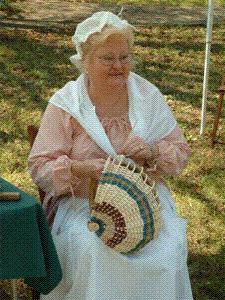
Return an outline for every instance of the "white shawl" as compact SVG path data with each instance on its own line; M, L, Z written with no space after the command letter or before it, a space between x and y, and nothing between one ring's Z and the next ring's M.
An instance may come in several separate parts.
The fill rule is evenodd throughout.
M163 96L156 87L145 79L134 73L131 71L127 81L129 104L129 117L132 128L136 120L138 120L132 135L136 135L144 139L146 143L151 144L162 139L164 137L168 135L175 127L177 123ZM95 112L95 108L89 98L84 76L82 73L76 81L70 81L61 89L52 96L49 101L50 102L64 110L74 117L83 127L89 135L108 155L115 156L116 154L104 130L104 129Z
M159 140L166 136L174 129L177 124L164 98L157 88L146 80L134 73L130 73L127 83L129 102L129 117L132 127L133 127L137 119L138 120L133 133L144 139L149 144ZM143 260L140 259L138 267L146 268L146 255L148 255L148 264L152 261L151 267L155 270L158 264L167 270L174 272L182 268L186 262L187 253L186 240L186 220L177 217L174 201L168 191L162 192L163 188L159 186L157 191L161 196L161 200L166 208L162 214L163 221L165 225L159 239L155 239L152 243L153 247L143 255ZM84 75L82 75L75 81L71 81L64 87L53 95L53 97L48 101L66 111L76 119L84 128L90 136L104 151L110 155L115 156L116 154L95 112L95 108L92 104L87 91ZM129 260L124 256L119 256L119 254L113 254L117 255L119 263L123 264L123 260ZM57 212L57 217L61 218L58 222L65 217ZM167 213L170 212L169 203L171 204L173 214ZM165 246L165 240L170 242L169 247ZM96 247L91 247L92 251L96 251ZM71 191L74 199L73 189L71 187ZM135 255L130 261L135 260ZM68 207L71 202L67 202Z

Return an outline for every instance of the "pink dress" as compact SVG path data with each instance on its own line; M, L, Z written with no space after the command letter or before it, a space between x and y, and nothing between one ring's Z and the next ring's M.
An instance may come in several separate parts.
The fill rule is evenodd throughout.
M151 165L145 165L146 170L156 164L156 171L148 174L155 179L163 208L162 213L163 226L159 237L144 247L143 251L129 258L113 252L94 233L90 233L87 227L87 222L90 218L88 202L88 195L90 178L78 178L71 173L71 161L82 161L86 159L104 158L108 156L89 136L84 129L71 115L55 105L49 103L42 120L40 129L28 159L28 167L34 182L46 192L43 207L46 213L63 272L63 278L59 285L48 295L41 295L41 300L107 300L111 299L130 300L153 300L157 299L170 300L193 300L187 266L186 221L177 215L175 204L161 176L162 174L177 175L187 166L190 154L190 149L178 125L165 137L153 145L157 155ZM115 151L119 150L126 140L131 130L131 126L128 114L119 117L107 118L100 118L103 127ZM76 212L71 203L71 188L75 196Z
M59 107L49 103L44 114L38 134L28 159L28 165L29 171L34 182L42 189L46 192L43 207L46 213L49 224L51 229L58 205L63 196L70 194L72 186L75 196L84 198L88 197L90 178L78 178L71 173L71 164L72 160L82 161L86 159L103 158L107 158L107 154L92 140L81 125L70 115ZM166 185L160 176L162 174L168 174L174 176L180 174L187 165L190 157L190 149L184 136L177 125L174 130L167 136L155 144L158 155L155 160L157 167L156 171L150 174L156 181ZM127 139L132 128L129 119L128 113L122 116L110 118L100 118L103 127L115 151L119 150ZM147 168L152 166L144 166Z

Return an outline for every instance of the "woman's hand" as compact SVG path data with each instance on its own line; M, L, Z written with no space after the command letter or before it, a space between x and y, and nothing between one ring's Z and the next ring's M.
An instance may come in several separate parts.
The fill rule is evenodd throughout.
M103 170L104 166L106 160L101 158L99 159L89 159L82 161L74 161L72 164L72 170L73 174L79 178L93 178L97 180L99 180L101 174Z
M125 156L127 156L133 160L134 160L134 162L142 166L144 166L145 162L146 159L150 159L153 158L153 154L151 150L151 149L147 143L145 143L143 139L137 136L131 138L129 138L117 154L122 154Z

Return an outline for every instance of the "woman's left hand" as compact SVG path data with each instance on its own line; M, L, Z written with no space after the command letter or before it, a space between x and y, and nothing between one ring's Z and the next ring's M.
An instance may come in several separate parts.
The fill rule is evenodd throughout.
M124 154L122 155L127 156L133 160L134 160L134 162L142 166L145 164L145 160L148 159L150 159L152 157L152 153L151 149L147 143L145 143L143 139L137 136L136 136L128 139L120 150L117 154L119 155Z

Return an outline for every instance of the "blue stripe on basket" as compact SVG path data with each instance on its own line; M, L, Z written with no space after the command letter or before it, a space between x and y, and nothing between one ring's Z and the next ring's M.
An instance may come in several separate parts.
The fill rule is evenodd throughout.
M142 205L141 204L140 198L142 198L144 202L149 213L151 230L152 230L152 236L154 236L155 230L153 217L153 213L151 207L150 207L147 199L147 195L140 190L135 184L123 176L118 174L112 173L103 173L100 178L99 183L100 184L109 184L116 185L121 188L125 191L135 200L138 205L140 213L141 216L144 222L143 235L143 239L138 243L136 247L132 249L128 252L123 254L130 254L137 251L142 245L147 243L148 242L146 238L147 238L148 234L149 231L148 226L146 223L147 219L146 213ZM131 190L131 186L136 193L136 194Z
M99 238L103 233L105 231L106 225L102 220L95 217L91 217L90 220L91 221L97 222L98 223L100 227L98 231L95 232Z

